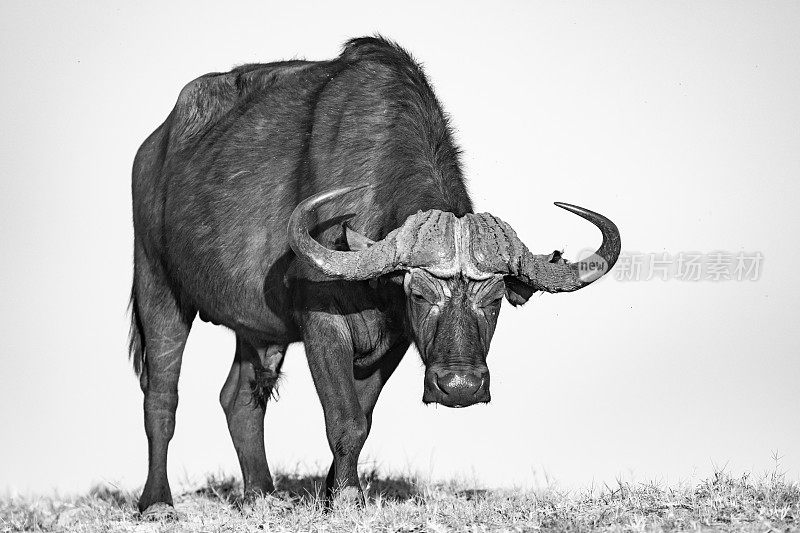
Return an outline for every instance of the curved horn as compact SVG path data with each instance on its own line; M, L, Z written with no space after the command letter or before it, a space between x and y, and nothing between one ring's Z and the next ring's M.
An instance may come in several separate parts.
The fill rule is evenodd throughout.
M569 292L585 287L609 272L618 259L621 249L621 238L617 226L603 215L581 207L556 201L555 205L588 220L600 229L603 237L602 243L595 253L575 263L570 263L563 259L558 251L548 255L534 255L525 247L521 259L520 278L537 290L552 292Z
M298 257L304 260L327 275L336 278L348 280L363 280L370 279L397 269L395 232L391 233L384 239L361 251L345 252L328 249L310 236L308 227L313 210L325 203L349 193L370 186L366 182L356 185L319 193L304 200L297 205L289 219L288 230L289 244Z

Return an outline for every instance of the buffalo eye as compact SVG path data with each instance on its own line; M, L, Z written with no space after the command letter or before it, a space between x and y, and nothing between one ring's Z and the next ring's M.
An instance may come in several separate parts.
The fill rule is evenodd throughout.
M482 311L487 312L495 312L500 306L503 297L498 297L500 298L488 299L481 302L478 306Z
M431 303L427 297L421 292L416 291L412 290L410 294L414 302L419 303Z
M501 283L494 285L488 290L478 297L478 307L483 308L493 308L501 304L505 291L505 286Z
M502 300L502 296L499 296L487 301L485 301L482 305L482 307L491 307L496 306L500 304Z

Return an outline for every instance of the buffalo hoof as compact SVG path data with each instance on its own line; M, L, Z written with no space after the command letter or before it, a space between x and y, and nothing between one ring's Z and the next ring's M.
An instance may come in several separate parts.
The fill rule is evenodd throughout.
M178 519L179 515L172 505L161 502L149 505L143 512L142 511L140 516L143 521L173 521Z
M261 509L278 510L287 510L292 509L295 505L294 501L287 495L279 493L273 493L253 492L247 494L239 501L237 506L242 513L246 515L251 514Z
M332 504L334 508L350 507L357 506L363 506L365 503L365 499L362 490L358 487L348 486L350 487L344 487L337 491L333 498Z

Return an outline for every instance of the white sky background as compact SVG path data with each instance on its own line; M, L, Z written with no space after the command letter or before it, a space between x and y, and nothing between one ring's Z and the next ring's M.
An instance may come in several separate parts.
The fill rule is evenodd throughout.
M800 4L787 2L539 3L363 3L346 7L317 3L294 6L135 3L6 1L0 4L0 236L0 490L84 490L95 480L140 487L146 476L146 441L142 423L141 394L126 357L132 246L130 171L136 147L168 115L182 86L198 75L243 63L299 57L334 58L346 38L379 32L405 45L422 63L456 129L475 206L504 218L536 253L562 249L571 260L600 241L593 226L551 205L553 201L571 202L604 212L620 225L624 250L646 252L760 251L765 257L759 282L604 281L575 294L535 296L523 309L504 306L489 356L493 400L491 405L458 410L422 406L423 375L417 354L411 351L384 391L362 459L390 471L411 471L435 478L474 476L487 486L544 484L546 476L573 487L625 478L674 482L707 474L715 464L733 472L770 470L776 449L792 479L800 477L800 354L798 267L800 129ZM176 434L169 453L172 487L215 471L240 472L217 397L235 351L232 333L197 320L185 352ZM307 469L326 468L330 459L320 407L299 344L289 349L280 401L267 410L267 449L272 466Z

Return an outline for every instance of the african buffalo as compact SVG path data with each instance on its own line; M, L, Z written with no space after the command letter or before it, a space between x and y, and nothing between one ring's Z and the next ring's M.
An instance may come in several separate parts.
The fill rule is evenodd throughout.
M243 475L246 496L275 490L264 451L263 418L289 343L302 341L323 410L333 462L327 478L327 494L340 498L361 498L356 466L380 391L413 341L426 367L422 402L461 407L490 400L486 358L503 297L520 306L536 291L557 292L578 290L606 273L619 256L620 238L615 224L595 212L566 204L556 204L594 223L602 231L603 244L591 258L572 265L557 252L534 256L507 223L488 213L474 214L448 121L423 72L406 51L382 38L359 38L348 41L339 57L329 61L288 61L240 66L229 72L204 75L184 87L171 114L140 147L133 165L134 266L130 352L143 392L150 471L138 505L144 516L170 511L172 498L166 472L168 445L174 430L182 354L194 316L232 329L236 335L236 353L220 398Z

